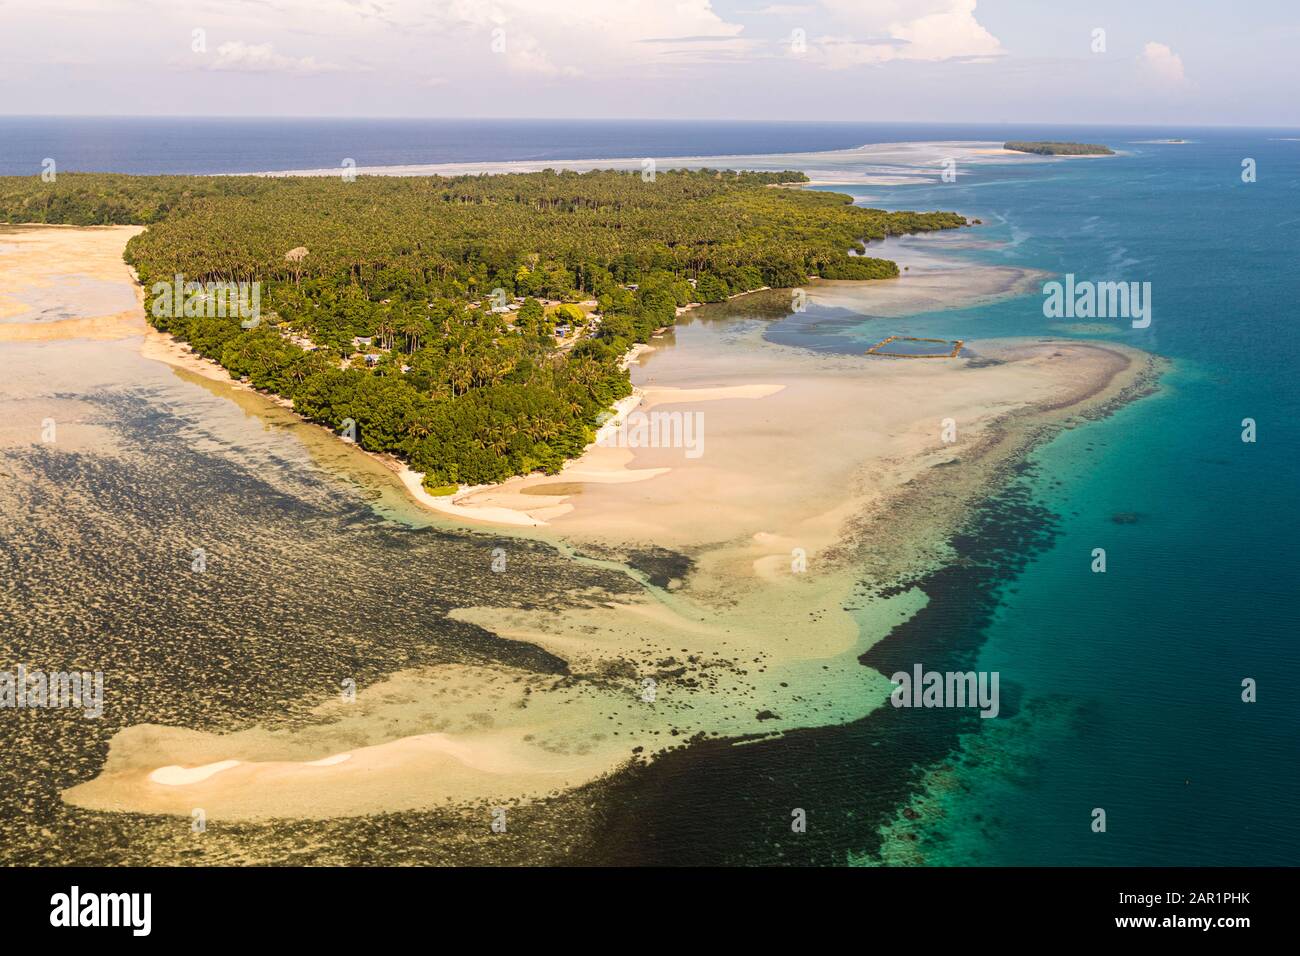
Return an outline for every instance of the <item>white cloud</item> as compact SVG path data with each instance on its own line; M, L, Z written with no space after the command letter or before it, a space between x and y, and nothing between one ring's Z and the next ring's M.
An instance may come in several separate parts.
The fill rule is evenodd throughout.
M1170 86L1181 86L1186 80L1183 63L1180 56L1172 51L1170 47L1162 43L1150 41L1145 44L1139 61L1143 69L1151 76L1163 84Z
M832 70L898 60L938 61L947 59L1002 56L1001 42L975 19L976 0L879 0L869 4L856 0L822 0L823 5L836 21L857 31L854 35L834 34L821 37L809 51Z
M500 33L503 43L499 51L505 58L508 68L514 72L553 76L561 75L570 76L579 75L580 71L570 64L557 65L534 36L516 31Z
M215 58L207 66L212 70L263 73L274 73L307 75L338 71L343 68L336 64L318 61L312 56L294 58L276 53L271 43L251 44L236 40L222 43L216 50Z
M729 23L712 10L710 0L678 0L672 3L635 0L493 0L509 21L508 29L520 29L532 36L553 60L592 71L608 67L618 69L668 60L688 49L692 55L736 50L736 39L744 28L738 23Z
M753 11L741 11L750 12L765 16L786 17L805 15L813 12L815 7L804 4L768 4L760 9Z
M574 76L668 61L687 50L695 56L711 51L734 52L742 25L726 21L714 11L709 0L426 0L273 0L279 10L300 12L318 33L349 37L357 27L387 25L408 38L426 37L440 46L449 39L456 44L455 56L470 55L488 64L500 62L511 72L541 76ZM496 54L483 60L477 52Z

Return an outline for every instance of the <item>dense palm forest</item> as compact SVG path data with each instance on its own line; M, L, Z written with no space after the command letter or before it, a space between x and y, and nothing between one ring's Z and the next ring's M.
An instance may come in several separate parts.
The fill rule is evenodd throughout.
M488 482L535 470L555 471L590 442L598 415L631 389L621 358L630 346L674 321L678 307L762 288L798 286L809 278L870 279L897 276L894 262L857 254L868 239L966 225L957 213L890 212L855 207L845 195L773 187L807 180L798 172L667 171L646 182L638 172L547 172L499 176L314 178L191 177L60 174L55 184L35 178L0 178L0 222L150 225L125 252L150 297L150 321L255 386L290 398L300 414L339 430L350 421L363 448L403 456L435 487ZM198 309L156 308L155 289L170 288L179 275L183 283L260 282L262 315L256 324Z
M1045 155L1113 155L1113 150L1105 145L1055 141L1009 141L1004 144L1004 149L1021 152Z

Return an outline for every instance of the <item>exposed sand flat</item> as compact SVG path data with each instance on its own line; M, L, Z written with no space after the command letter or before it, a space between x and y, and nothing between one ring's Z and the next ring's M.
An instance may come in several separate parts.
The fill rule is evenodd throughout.
M221 772L240 765L240 760L227 760L192 768L172 766L159 768L148 775L149 782L168 786L184 786L204 781Z
M52 341L71 338L115 339L140 334L147 328L142 309L143 293L121 256L127 241L143 229L135 226L76 227L36 225L32 226L0 226L0 341Z
M642 405L643 410L663 404L710 402L732 399L752 399L765 398L782 390L783 385L755 383L706 388L681 388L665 386L643 388L645 399Z
M1051 160L1045 157L1004 150L996 141L924 141L869 144L854 148L811 152L664 157L654 159L657 169L702 168L773 170L797 169L804 171L810 180L806 185L841 185L850 184L899 185L937 181L949 160L960 165L993 162ZM642 170L643 158L636 157L594 159L555 159L356 167L356 175L415 176L485 175L534 172L546 169L585 171L600 169ZM277 176L340 176L341 167L267 172L256 175Z
M897 278L874 281L866 291L861 282L838 280L815 280L807 286L810 302L830 307L864 311L882 317L901 316L923 312L974 307L988 302L1038 291L1051 273L1011 266L992 266L918 251L914 238L904 245L898 240L888 240L867 246L867 254L897 261L906 271ZM980 245L975 233L963 231L924 237L924 243L939 250L946 246L961 248Z
M742 346L733 340L716 349L662 349L639 369L638 378L722 382L753 377L765 382L766 398L746 400L721 398L733 386L689 387L644 386L645 400L638 411L671 410L700 414L703 424L703 454L692 460L679 448L594 448L557 476L531 476L473 492L460 499L466 508L516 509L532 516L564 499L573 510L550 519L553 531L572 540L589 540L613 547L643 542L691 551L724 542L732 559L741 551L756 561L773 552L772 540L788 541L810 557L840 538L844 521L938 464L966 457L992 424L1016 411L1086 402L1093 391L1127 370L1135 354L1121 347L1057 342L978 342L974 351L1001 364L975 368L966 359L911 362L806 353L761 342L756 331ZM640 475L635 484L581 479L587 476ZM958 436L955 444L942 441L943 423L950 418ZM541 494L549 485L571 492L555 496ZM718 560L711 548L700 560Z

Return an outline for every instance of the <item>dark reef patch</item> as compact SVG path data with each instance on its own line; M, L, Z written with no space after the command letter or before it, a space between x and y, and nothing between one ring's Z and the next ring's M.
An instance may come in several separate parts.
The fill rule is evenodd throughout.
M694 567L695 561L684 554L665 548L657 546L630 551L625 556L625 564L645 574L649 583L656 587L667 588L675 581L682 582L688 577Z
M886 706L848 725L794 731L775 738L753 738L740 747L732 740L702 739L590 786L603 826L574 853L571 862L668 865L753 864L840 865L853 853L874 855L880 850L880 829L912 797L926 768L947 756L958 743L958 735L979 732L981 721L973 709L898 709ZM1035 502L1028 481L1015 481L978 507L953 543L961 559L913 583L930 595L929 605L864 654L861 662L888 675L918 663L940 671L972 669L1003 587L1055 535L1056 517ZM1012 717L1020 705L1017 688L1003 688L1003 715ZM807 832L791 832L792 810L806 812Z
M474 605L536 608L565 603L570 592L619 596L635 585L623 574L574 562L541 543L512 539L507 572L492 573L493 537L410 528L380 518L348 488L267 450L274 442L238 447L163 407L152 393L114 391L79 397L113 437L114 449L93 453L43 443L6 449L0 497L0 668L103 671L104 716L94 721L69 710L5 710L0 723L0 863L176 862L199 857L288 863L300 860L329 828L306 822L282 829L302 835L302 848L294 849L266 828L254 847L222 846L216 831L253 834L259 827L214 828L198 857L192 840L172 848L170 833L189 833L186 820L88 813L65 806L58 793L99 773L115 731L141 722L229 732L255 723L293 725L352 679L360 691L403 669L447 662L500 665L535 674L567 675L567 662L534 645L510 640L446 616L454 608Z

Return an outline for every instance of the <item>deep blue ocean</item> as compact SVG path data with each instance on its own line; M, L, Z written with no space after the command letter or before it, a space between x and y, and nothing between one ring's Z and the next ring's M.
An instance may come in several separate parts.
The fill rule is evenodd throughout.
M870 142L892 142L935 138L933 128L838 123L784 123L677 121L487 120L389 120L0 117L0 175L38 174L44 157L55 157L60 171L105 171L144 174L202 174L255 172L335 167L345 155L362 167L446 163L774 153L848 148ZM963 138L976 138L972 127Z
M0 116L0 175L37 175L44 157L56 159L58 171L148 174L222 174L338 167L341 157L352 157L360 167L449 163L727 155L804 152L850 148L866 144L944 140L1003 140L1015 138L1077 138L1101 134L1096 128L1040 125L896 124L829 122L526 120L123 117L46 117ZM1124 139L1185 135L1186 131L1125 129L1107 132Z
M1014 705L1003 718L978 723L921 783L915 845L925 862L1023 864L1300 864L1300 705L1300 588L1300 367L1293 332L1300 295L1300 132L1283 130L682 122L245 120L0 118L0 174L37 175L43 157L56 156L60 169L140 173L223 173L334 166L343 154L363 165L799 152L900 141L1046 138L1108 143L1124 153L1111 158L968 166L952 184L834 187L882 208L951 209L983 220L979 248L951 246L946 254L1103 280L1150 281L1153 311L1149 329L1111 320L1080 329L1045 318L1039 293L975 308L892 319L825 311L786 336L801 345L859 352L888 332L970 340L1007 336L1069 336L1125 342L1169 359L1159 393L1059 437L1038 450L1018 489L1046 532L1000 578L979 585L988 614L954 615L984 670L997 670ZM871 778L839 782L870 802ZM1107 571L1091 572L1094 548L1106 549ZM1256 681L1258 702L1242 702L1242 681ZM1246 157L1256 160L1256 182L1241 180ZM1096 808L1106 810L1106 833L1092 832ZM1257 441L1241 441L1246 418L1256 421ZM1142 142L1180 136L1181 146Z
M1018 716L984 723L928 794L920 844L928 862L1023 864L1300 864L1300 823L1295 812L1300 776L1300 617L1296 604L1300 573L1300 360L1290 336L1300 301L1300 146L1294 131L1242 130L1149 131L1085 129L1077 137L1123 149L1120 157L969 168L953 182L929 186L837 188L887 208L952 208L986 223L977 236L996 245L951 254L1093 279L1151 281L1153 314L1147 330L1113 320L1081 337L1126 342L1172 360L1159 392L1105 420L1068 432L1040 450L1023 482L1032 500L1052 515L1052 539L1016 576L1001 583L991 621L981 624L979 670L996 670L1021 701ZM1043 296L1036 294L977 308L889 320L823 315L816 332L856 351L879 339L879 330L945 338L1080 334L1043 316ZM1107 572L1091 572L1092 549L1106 549ZM1242 680L1257 681L1258 702L1242 702ZM1091 831L1093 809L1106 810L1107 832ZM1244 158L1256 160L1256 182L1242 182ZM1173 135L1189 140L1181 146L1138 142ZM1247 417L1258 425L1254 444L1241 440Z

